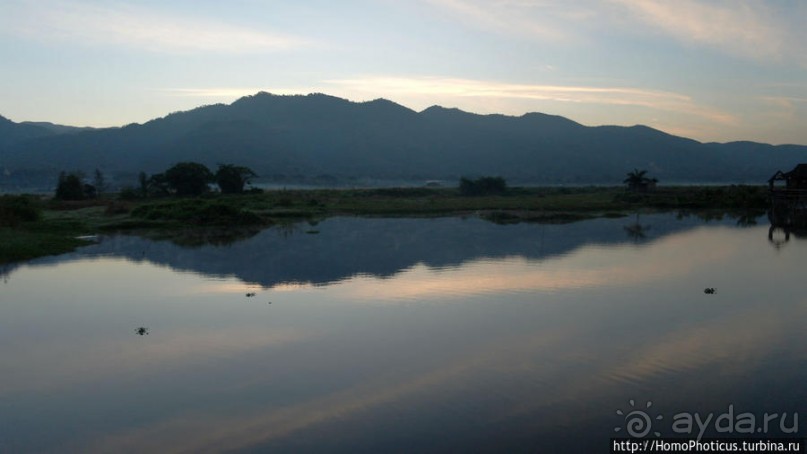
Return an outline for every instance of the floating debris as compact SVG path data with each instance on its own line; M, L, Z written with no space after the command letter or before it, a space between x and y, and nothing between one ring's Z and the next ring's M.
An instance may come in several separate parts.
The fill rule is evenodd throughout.
M704 289L704 293L707 294L714 294L716 293L716 289L712 287L707 287L709 288Z
M253 297L257 294L254 292L248 292L250 293L246 293L246 297Z
M150 334L149 333L149 329L146 327L139 327L135 329L135 333L141 336Z

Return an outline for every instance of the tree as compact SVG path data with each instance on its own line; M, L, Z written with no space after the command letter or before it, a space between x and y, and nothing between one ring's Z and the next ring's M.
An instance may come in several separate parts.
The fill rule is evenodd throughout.
M237 193L243 193L244 185L250 183L250 178L258 176L252 170L246 167L229 164L220 164L215 176L216 181L222 193L228 194Z
M461 195L468 196L497 195L504 194L507 190L506 180L501 177L481 177L474 180L464 177L463 176L460 180L459 190Z
M628 189L632 191L645 191L656 184L658 180L654 178L646 178L647 170L641 170L635 169L632 171L627 173L627 177L622 181L628 185Z
M59 174L55 197L56 198L62 200L82 200L86 198L85 189L81 175L76 172L67 173L63 171Z
M159 173L151 175L147 180L146 185L146 191L145 191L147 195L164 196L171 195L170 186L164 173ZM141 189L142 192L142 186Z
M208 184L214 181L213 175L207 167L202 164L193 162L182 162L173 166L164 173L165 179L169 187L175 191L177 195L184 196L194 196L202 194L208 190Z
M145 172L141 171L138 176L139 188L140 196L144 198L148 196L149 178Z
M96 192L99 197L107 190L107 185L103 173L97 167L94 172L94 177L93 182Z

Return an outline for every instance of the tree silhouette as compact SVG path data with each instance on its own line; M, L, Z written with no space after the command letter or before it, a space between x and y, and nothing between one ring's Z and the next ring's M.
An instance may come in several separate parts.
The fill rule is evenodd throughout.
M177 195L184 196L194 196L202 194L208 190L208 184L213 182L213 175L207 167L202 164L194 162L181 162L168 169L164 174L165 180L169 187L173 189Z
M651 183L656 183L657 179L653 178L649 178L646 176L647 170L634 169L633 171L627 173L627 177L622 181L628 185L628 189L635 191L640 190L647 190Z
M96 190L96 194L100 197L104 193L105 193L107 189L107 185L105 177L100 169L96 168L94 172L94 176L93 183Z
M228 164L219 164L219 167L215 175L215 179L222 193L229 194L243 192L244 185L250 183L250 178L258 176L252 170L247 167Z
M460 178L459 190L461 195L466 196L500 195L505 193L507 190L507 184L505 179L501 177L481 177L474 180L464 177Z
M138 176L138 179L140 196L145 198L148 195L149 179L145 172L141 171Z
M67 173L63 171L59 174L55 197L56 198L62 200L82 200L86 198L84 186L81 175L75 172Z

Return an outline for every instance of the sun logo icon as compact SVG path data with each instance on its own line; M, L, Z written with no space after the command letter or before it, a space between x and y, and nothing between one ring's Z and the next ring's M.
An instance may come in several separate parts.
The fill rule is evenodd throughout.
M663 419L663 415L657 415L654 419L648 412L652 405L652 401L648 401L643 409L636 409L635 401L632 398L629 402L631 409L627 414L621 410L617 409L616 414L624 417L624 426L628 435L633 438L643 438L649 434L652 429L653 421ZM623 427L619 426L614 429L615 432L620 432ZM654 431L655 437L660 437L660 432Z

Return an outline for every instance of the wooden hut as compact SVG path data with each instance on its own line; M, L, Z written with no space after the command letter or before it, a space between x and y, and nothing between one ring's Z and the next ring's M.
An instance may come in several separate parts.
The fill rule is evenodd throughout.
M781 227L787 229L807 229L807 164L799 164L789 172L778 171L768 180L770 191L770 206L767 213L773 227Z
M794 169L789 172L778 171L768 180L769 186L772 192L782 192L782 191L803 197L807 194L807 164L802 163L797 165Z

